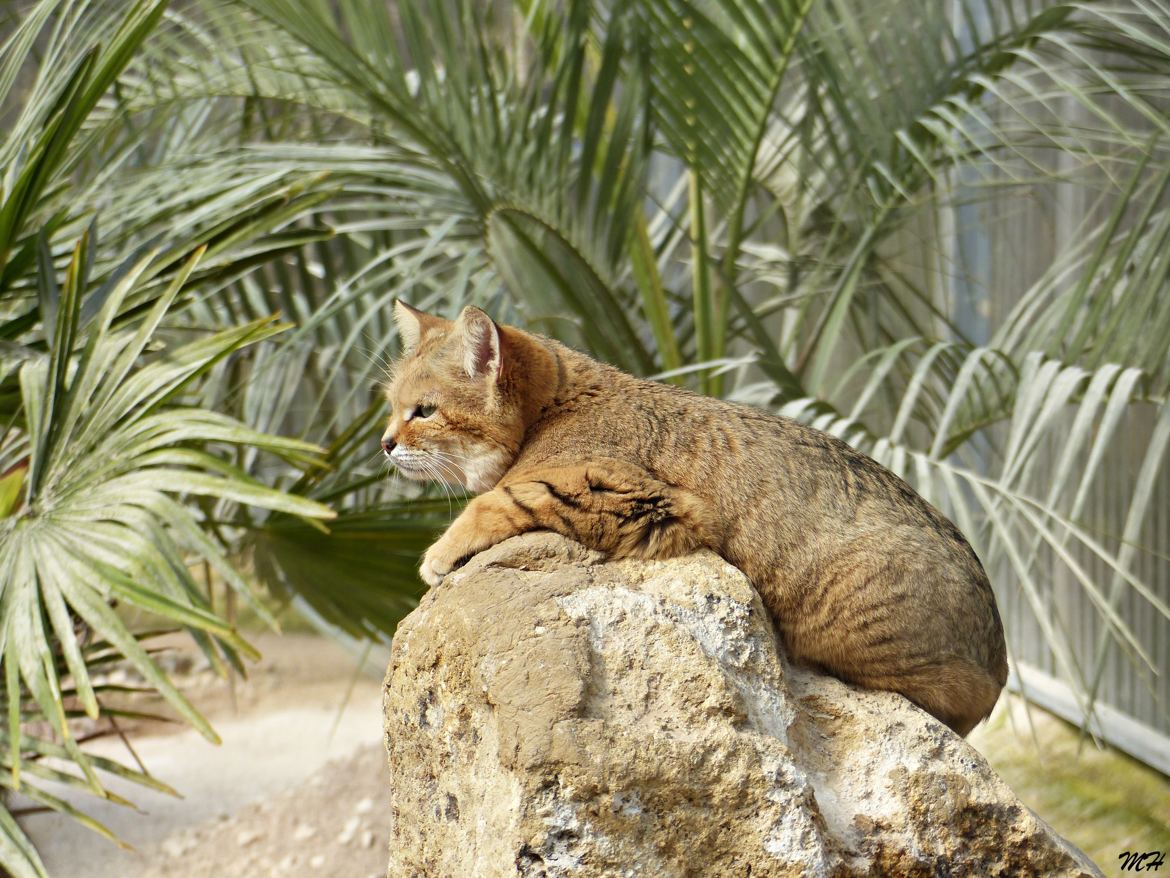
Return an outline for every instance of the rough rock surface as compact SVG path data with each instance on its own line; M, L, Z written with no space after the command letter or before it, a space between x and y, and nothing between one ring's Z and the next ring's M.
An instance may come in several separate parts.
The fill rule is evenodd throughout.
M965 741L897 695L856 690L839 681L786 664L762 603L741 573L712 554L702 554L666 562L611 562L554 535L537 534L511 540L481 554L430 592L399 629L385 686L385 731L393 780L389 878L494 878L498 876L656 876L936 876L1099 875L1097 869L1024 806Z

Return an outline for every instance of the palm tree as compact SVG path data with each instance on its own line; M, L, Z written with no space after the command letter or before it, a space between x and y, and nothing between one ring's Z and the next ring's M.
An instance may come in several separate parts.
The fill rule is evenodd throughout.
M1107 651L1119 649L1155 673L1151 645L1118 610L1123 595L1168 620L1167 598L1134 570L1170 433L1170 300L1165 295L1170 155L1164 143L1170 13L1158 4L881 0L637 0L627 2L280 0L137 5L117 19L68 0L43 1L28 10L0 59L0 107L19 122L0 151L5 183L0 239L5 338L24 365L3 379L10 426L0 448L6 557L19 557L0 581L0 631L21 631L31 599L43 602L42 644L61 660L32 666L21 634L4 642L10 763L36 766L36 746L19 737L21 720L47 716L60 703L101 711L100 692L87 690L87 662L112 650L145 662L107 607L115 601L145 605L190 631L226 669L247 649L181 567L201 556L246 599L259 583L359 637L386 638L418 593L417 554L453 509L446 500L387 479L375 453L381 370L396 346L390 303L395 296L451 315L469 300L638 372L785 412L836 433L908 478L969 534L1009 604L1029 607L1059 671L1091 716ZM1071 189L1092 193L1091 211L994 320L963 318L980 277L954 245L981 216ZM103 530L134 528L139 540L49 569L15 532L40 511L36 493L54 480L84 479L86 496L99 495ZM1109 454L1134 416L1152 420L1117 523L1089 515ZM1096 610L1088 654L1051 601L1055 587L1072 588ZM3 811L1 861L16 874L39 874L35 854ZM97 435L128 453L119 468L69 466ZM166 493L147 488L153 468L184 473ZM114 409L91 388L143 397ZM184 711L165 676L146 677ZM83 753L67 751L91 784ZM127 502L122 483L150 494ZM274 335L274 312L294 325ZM46 29L55 14L68 36Z

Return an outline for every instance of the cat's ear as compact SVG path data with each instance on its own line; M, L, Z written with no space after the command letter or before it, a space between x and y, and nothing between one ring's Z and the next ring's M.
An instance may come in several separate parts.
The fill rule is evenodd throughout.
M466 306L455 323L463 343L464 367L469 377L476 378L490 375L493 379L498 376L502 362L500 338L498 327L485 312L475 306Z
M416 348L423 337L431 330L438 327L445 321L421 311L400 300L396 299L394 303L394 314L403 354L410 353Z

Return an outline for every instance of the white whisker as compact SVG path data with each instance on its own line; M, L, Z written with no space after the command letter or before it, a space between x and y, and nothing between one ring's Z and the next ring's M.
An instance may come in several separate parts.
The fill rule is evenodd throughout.
M441 457L436 456L431 460L438 468L452 476L451 481L462 484L462 470L452 462Z
M422 458L419 462L420 468L436 482L439 484L448 500L449 512L449 517L453 517L453 497L445 480L438 471L433 462Z
M470 455L460 454L449 451L434 450L429 452L434 455L441 456L446 459L453 460L460 462L471 462L476 458Z

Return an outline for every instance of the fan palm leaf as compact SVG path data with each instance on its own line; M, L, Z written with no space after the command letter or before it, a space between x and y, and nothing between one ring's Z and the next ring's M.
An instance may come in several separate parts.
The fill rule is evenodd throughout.
M112 645L177 712L213 741L217 738L207 722L170 681L112 607L116 603L136 607L188 630L216 667L240 666L239 656L256 653L212 608L186 568L191 558L202 559L226 574L225 581L256 604L253 588L231 568L225 549L204 536L195 510L172 499L187 494L317 519L333 517L328 506L268 488L227 462L214 449L247 443L302 467L318 463L315 445L261 434L228 417L174 404L178 393L224 357L281 330L274 320L262 320L195 339L141 362L145 349L195 266L197 255L187 263L136 326L112 327L123 301L151 275L150 257L126 268L90 322L83 319L81 304L90 289L83 238L60 288L54 290L51 269L43 276L44 300L55 299L56 322L47 354L22 365L20 375L22 423L9 429L23 435L22 482L0 524L0 654L4 662L12 787L20 790L21 725L30 719L30 709L50 723L95 794L108 797L89 758L76 744L68 720L59 670L47 659L59 648L80 705L92 719L101 711L83 652L88 631Z

